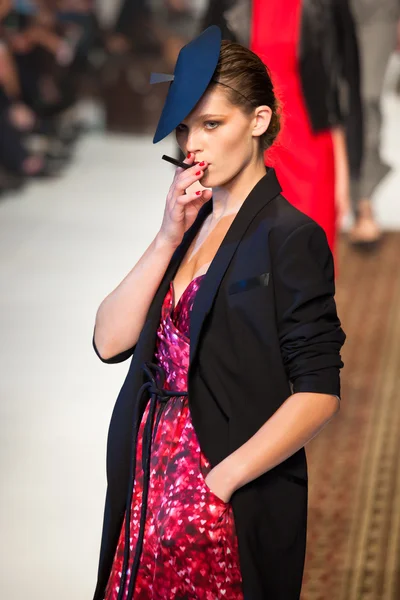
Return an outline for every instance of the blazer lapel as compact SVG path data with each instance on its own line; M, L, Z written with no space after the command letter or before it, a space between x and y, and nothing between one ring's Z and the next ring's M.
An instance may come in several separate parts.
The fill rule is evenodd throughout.
M267 173L256 185L245 200L237 214L219 248L208 270L196 295L190 319L190 366L196 354L202 328L206 317L211 309L215 297L225 273L244 234L257 214L267 203L281 192L281 188L275 174L274 169L270 168Z

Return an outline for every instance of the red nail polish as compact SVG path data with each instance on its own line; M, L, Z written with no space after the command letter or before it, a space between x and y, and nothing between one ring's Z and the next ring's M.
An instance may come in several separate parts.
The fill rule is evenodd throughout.
M196 191L196 195L201 195L202 192L200 191Z
M203 161L198 165L201 167L205 165L205 162Z
M190 151L187 155L187 159L191 158L191 154Z
M196 172L196 176L199 176L201 173L201 171L197 171L199 172Z

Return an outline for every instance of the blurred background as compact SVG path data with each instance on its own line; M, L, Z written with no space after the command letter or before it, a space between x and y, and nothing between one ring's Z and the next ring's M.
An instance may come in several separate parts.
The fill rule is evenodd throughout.
M0 435L1 496L0 501L0 598L10 600L88 600L95 586L105 492L105 452L109 417L129 364L105 366L95 356L91 344L97 306L133 266L158 231L174 168L160 159L162 154L179 155L172 136L154 147L151 140L168 89L164 84L149 86L150 72L172 73L179 49L209 24L218 24L228 38L250 46L254 3L246 0L0 0L0 338L1 342ZM400 274L400 97L399 0L354 0L350 4L356 28L361 64L361 91L364 109L366 173L379 163L378 174L358 210L349 210L340 228L336 250L338 310L348 337L344 350L342 412L309 447L310 501L308 550L302 600L398 600L400 596ZM380 75L370 94L363 84L372 73Z

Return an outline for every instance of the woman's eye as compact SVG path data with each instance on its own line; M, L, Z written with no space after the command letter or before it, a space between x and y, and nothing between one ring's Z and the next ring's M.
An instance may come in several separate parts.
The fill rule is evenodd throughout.
M219 122L213 121L208 121L204 122L204 127L209 130L213 130L219 126ZM187 130L187 126L183 124L179 124L176 128L176 132L179 133L186 132Z
M209 121L205 122L205 127L208 129L215 129L220 124L217 122L212 121Z

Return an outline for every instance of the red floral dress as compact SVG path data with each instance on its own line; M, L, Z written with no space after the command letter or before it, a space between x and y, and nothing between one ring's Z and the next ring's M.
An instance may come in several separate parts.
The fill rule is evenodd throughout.
M242 584L234 519L231 505L222 501L206 486L205 477L212 467L201 451L192 423L187 397L172 396L164 406L158 404L154 420L156 424L151 446L149 491L142 552L133 592L133 600L215 600L222 597L231 600L243 600ZM189 331L190 315L196 294L204 275L191 281L174 309L174 292L172 282L164 300L156 343L155 362L164 369L165 376L164 389L186 391L190 348ZM148 404L141 421L136 452L136 468L130 520L130 567L138 536L143 486L142 451L144 428L149 410ZM105 595L105 600L117 600L121 578L124 550L124 521ZM126 573L123 599L127 599L130 571L129 567Z

